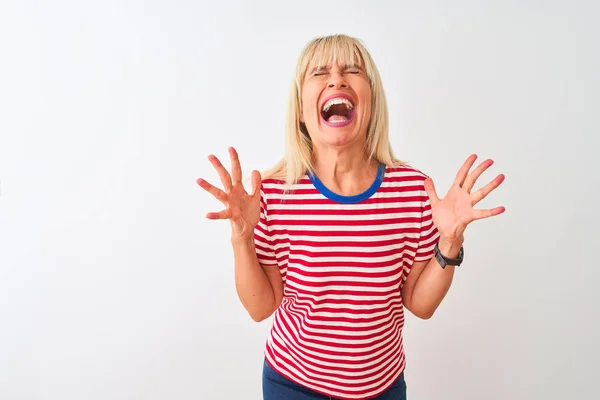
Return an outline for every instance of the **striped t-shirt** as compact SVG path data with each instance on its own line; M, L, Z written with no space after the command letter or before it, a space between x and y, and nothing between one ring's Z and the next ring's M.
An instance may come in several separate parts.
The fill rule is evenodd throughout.
M266 344L265 357L272 368L289 379L312 390L332 397L344 399L368 399L383 392L404 372L405 360L402 336L404 317L401 289L413 263L430 259L439 234L432 223L430 202L424 188L425 174L409 166L390 168L381 164L376 179L369 189L357 196L340 196L328 190L316 176L306 175L286 192L283 180L263 179L261 194L261 216L255 231L255 244L259 262L263 265L278 265L284 282L283 301L273 316L273 324Z

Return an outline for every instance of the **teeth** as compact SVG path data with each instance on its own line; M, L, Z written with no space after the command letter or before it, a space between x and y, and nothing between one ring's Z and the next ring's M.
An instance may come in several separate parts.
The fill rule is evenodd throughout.
M348 109L350 110L354 107L352 103L347 99L338 97L330 100L325 103L323 107L323 112L327 112L330 108L332 106L338 104L345 104Z

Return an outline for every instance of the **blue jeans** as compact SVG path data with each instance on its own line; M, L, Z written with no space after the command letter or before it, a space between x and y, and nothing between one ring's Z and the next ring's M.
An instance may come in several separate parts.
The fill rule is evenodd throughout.
M283 376L271 368L265 360L263 368L262 382L263 394L263 400L335 400L334 398L315 392L296 383ZM383 393L373 400L406 400L406 385L403 372L398 379Z

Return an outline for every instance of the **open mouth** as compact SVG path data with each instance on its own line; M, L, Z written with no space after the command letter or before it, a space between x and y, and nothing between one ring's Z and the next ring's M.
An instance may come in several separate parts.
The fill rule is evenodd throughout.
M354 105L349 97L337 95L329 98L325 101L321 109L321 115L326 124L330 126L337 127L348 125L353 120L355 113Z

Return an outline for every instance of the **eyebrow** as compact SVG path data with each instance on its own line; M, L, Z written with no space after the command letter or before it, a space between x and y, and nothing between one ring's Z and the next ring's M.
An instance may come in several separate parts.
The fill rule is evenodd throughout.
M309 73L311 74L315 72L320 71L326 70L329 68L326 66L322 66L323 65L319 66L315 66L315 67L311 69Z
M357 69L362 70L364 69L360 66L356 64L348 64L343 68L346 69Z
M309 73L311 74L318 71L321 71L329 69L331 67L320 65L322 66L317 66L311 69ZM343 68L344 70L353 69L358 69L362 71L364 69L363 68L356 64L346 64Z

